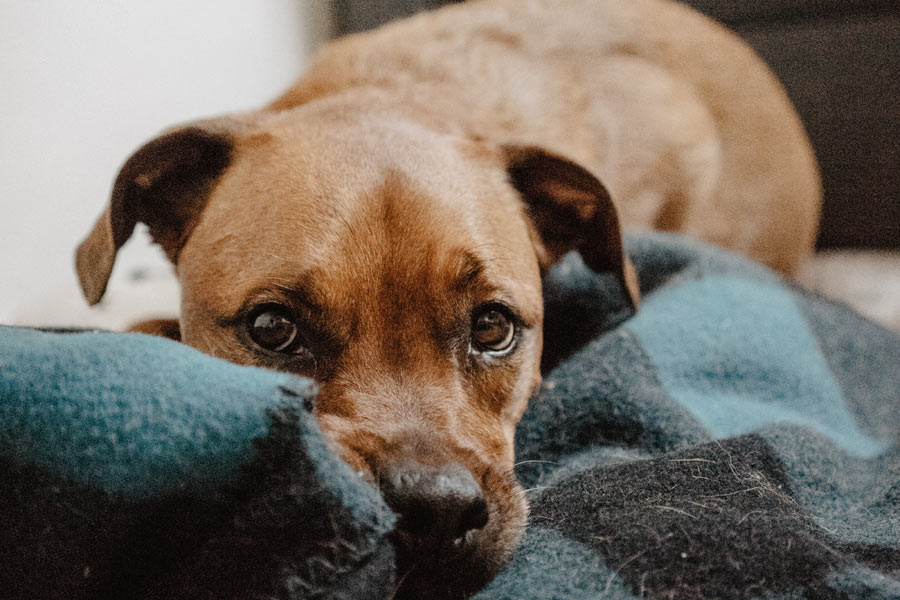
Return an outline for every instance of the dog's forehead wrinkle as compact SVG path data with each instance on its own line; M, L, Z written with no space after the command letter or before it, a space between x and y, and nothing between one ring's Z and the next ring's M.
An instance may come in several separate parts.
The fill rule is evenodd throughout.
M444 285L444 279L457 277L456 270L478 271L477 256L470 256L469 265L457 266L450 260L443 260L445 255L455 256L458 249L473 245L473 232L452 223L458 218L459 209L442 203L410 185L402 173L390 173L380 185L366 194L351 213L339 217L344 235L330 250L327 261L330 269L343 273L352 273L352 278L341 279L369 299L383 299L387 304L405 306L416 304L422 307L441 301L436 296Z
M463 249L457 249L452 255L450 260L456 263L455 283L454 287L459 290L464 290L470 288L479 278L483 276L485 269L485 265L482 259L469 250Z
M408 370L397 370L378 363L372 363L363 370L358 368L342 373L334 382L344 399L358 406L366 406L366 411L359 414L360 422L383 428L385 422L394 423L398 430L413 427L432 427L435 423L446 425L450 422L454 410L458 410L460 403L464 401L463 388L456 377L435 378L432 373L419 373Z

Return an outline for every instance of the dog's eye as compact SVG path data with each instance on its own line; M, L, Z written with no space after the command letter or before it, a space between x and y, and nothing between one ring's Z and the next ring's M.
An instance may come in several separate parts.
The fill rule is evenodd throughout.
M290 352L299 340L299 329L290 310L285 306L278 304L265 304L258 307L249 315L248 324L248 329L251 337L255 343L264 348L276 352Z
M511 316L505 308L497 305L488 305L474 314L472 328L472 337L475 347L480 351L498 353L508 350L512 345L515 338L515 326Z

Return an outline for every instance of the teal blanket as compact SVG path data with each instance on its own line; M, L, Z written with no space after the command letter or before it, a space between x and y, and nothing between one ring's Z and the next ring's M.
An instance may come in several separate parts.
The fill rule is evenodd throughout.
M547 311L544 387L527 412L517 433L517 470L533 508L523 543L505 569L476 598L900 598L900 338L842 307L791 286L766 270L729 254L675 237L656 235L630 239L627 248L638 270L646 299L639 315L627 319L615 283L587 271L576 255L568 256L544 282ZM311 382L283 374L231 365L172 342L138 335L100 332L57 333L0 326L0 589L4 598L390 598L396 586L393 551L387 539L395 520L377 493L327 450L310 411L315 392Z

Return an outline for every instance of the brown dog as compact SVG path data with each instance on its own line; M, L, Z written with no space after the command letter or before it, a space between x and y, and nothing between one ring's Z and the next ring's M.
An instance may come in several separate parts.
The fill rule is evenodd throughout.
M526 519L526 500L512 473L514 428L540 381L542 333L541 273L566 252L577 248L591 269L613 272L637 307L637 281L622 248L620 226L680 231L742 252L788 274L811 250L820 202L816 165L801 126L781 87L753 53L723 29L680 5L658 0L487 0L443 9L328 45L320 51L306 75L283 96L259 112L200 122L173 130L145 145L125 164L114 186L111 205L77 253L77 267L86 296L94 304L102 297L116 254L140 221L175 264L183 289L180 335L185 343L227 360L312 376L321 384L316 412L323 430L346 461L381 489L401 518L397 544L408 597L439 597L465 594L484 584L514 549Z

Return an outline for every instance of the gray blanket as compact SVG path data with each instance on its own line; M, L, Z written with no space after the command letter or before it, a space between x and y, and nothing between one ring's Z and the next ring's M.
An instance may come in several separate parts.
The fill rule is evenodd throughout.
M732 255L661 234L628 240L646 298L640 314L628 319L614 283L585 270L577 256L569 256L547 279L545 385L526 413L517 435L518 471L532 506L529 528L512 561L476 598L900 598L900 338L844 308L794 288L767 271ZM394 556L387 538L395 520L378 495L326 449L310 411L311 383L287 375L231 365L167 341L136 335L90 332L59 334L0 326L0 588L8 598L390 598L395 587Z

